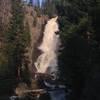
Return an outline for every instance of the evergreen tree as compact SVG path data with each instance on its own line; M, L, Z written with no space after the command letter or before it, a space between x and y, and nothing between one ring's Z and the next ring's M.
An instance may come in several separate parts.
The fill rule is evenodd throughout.
M21 0L12 0L12 17L9 30L8 31L5 35L6 39L6 43L5 52L8 58L8 66L11 73L15 75L14 76L18 77L18 68L20 71L23 62L25 49L28 46L29 42L28 44L29 40L29 33L25 30L28 28L25 28L24 23L24 13L23 6L21 2Z
M60 28L60 32L62 43L64 48L62 51L62 53L59 58L59 67L61 70L61 78L65 78L67 84L71 85L72 89L72 94L70 99L73 100L81 100L79 99L86 100L91 100L96 94L92 90L91 93L88 89L87 91L84 90L85 85L89 83L86 82L89 82L93 87L92 83L93 85L95 82L95 80L92 80L93 83L89 80L90 77L94 77L92 74L92 72L94 72L96 76L97 75L95 71L100 68L98 67L100 64L98 61L99 57L99 48L98 48L100 43L99 42L100 38L99 33L100 28L98 28L100 25L99 26L100 19L99 21L100 4L99 0L92 0L94 1L88 0L61 0L55 4L58 12L59 17L60 16L59 20ZM83 99L82 96L82 95L87 96L87 97ZM91 87L88 84L86 88ZM93 96L89 97L92 92ZM84 91L86 92L85 94L83 93ZM94 91L96 89L95 87ZM100 75L99 76L100 78ZM99 85L99 82L98 83Z

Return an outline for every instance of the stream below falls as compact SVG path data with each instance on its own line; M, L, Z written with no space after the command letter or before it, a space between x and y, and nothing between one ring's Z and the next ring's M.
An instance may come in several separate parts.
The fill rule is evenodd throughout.
M31 95L23 97L13 96L12 96L7 99L3 99L6 100L66 100L66 94L65 89L62 89L59 88L55 89L46 91L48 92L44 94L39 97L35 98L37 97L32 97Z

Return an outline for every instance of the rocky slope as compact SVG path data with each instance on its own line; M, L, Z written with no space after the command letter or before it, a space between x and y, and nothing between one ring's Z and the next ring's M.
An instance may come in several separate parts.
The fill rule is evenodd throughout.
M25 23L28 23L30 32L30 43L29 47L26 48L28 52L24 55L28 56L29 61L29 65L28 66L31 73L33 74L34 71L32 70L36 70L34 68L34 62L37 56L37 50L38 52L37 48L40 43L42 39L42 37L44 26L46 22L48 19L48 17L41 14L38 14L38 13L35 9L34 7L26 5L25 8Z
M11 12L10 14L11 10L11 0L0 0L0 33L5 31L6 29L7 31L9 20L10 16L11 18Z
M39 8L37 6L37 8L27 4L24 4L23 6L23 10L25 15L24 24L29 27L30 38L30 42L28 47L26 49L27 53L26 51L25 55L28 61L28 67L31 73L33 73L34 68L33 65L34 67L34 62L37 56L37 47L40 43L42 39L42 35L44 26L47 20L48 20L48 16L42 15L42 13L41 13ZM10 25L10 20L12 16L11 11L11 7L12 5L11 0L0 0L0 49L2 48L2 50L0 50L0 54L0 58L2 58L2 54L4 46L4 34L7 30Z
M9 24L10 19L9 21L10 17L11 19L11 0L0 0L0 48L2 48L3 44L3 39L4 41L3 36L5 31L6 32L8 28Z

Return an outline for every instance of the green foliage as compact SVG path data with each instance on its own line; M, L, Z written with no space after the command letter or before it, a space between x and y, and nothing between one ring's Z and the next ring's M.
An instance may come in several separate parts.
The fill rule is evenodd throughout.
M37 13L37 17L39 17L41 15L41 11L39 7L35 6L34 9Z
M0 75L3 76L4 76L4 73L6 76L9 70L7 67L8 61L8 60L4 55L3 53L0 53Z
M0 98L1 100L5 100L8 99L7 95L11 95L13 92L14 87L15 87L18 82L13 78L12 79L0 78ZM13 76L12 75L12 77L13 77Z
M64 49L61 51L61 55L59 57L59 67L61 71L61 76L62 80L64 77L67 81L65 82L72 86L72 89L71 100L81 100L81 96L84 94L82 94L85 88L84 87L87 81L88 80L89 80L89 76L94 77L90 74L93 72L96 73L95 70L95 69L99 69L97 65L97 64L100 65L100 64L98 61L99 58L100 60L100 50L99 46L100 42L100 33L99 35L100 29L100 4L99 0L62 0L64 1L60 0L56 3L56 7L58 12L59 17L60 31L61 38ZM88 98L89 94L88 95L87 98L83 99L82 100L92 100ZM88 81L90 83L91 85L91 81ZM98 77L100 78L100 74ZM92 80L93 82L96 80ZM86 88L89 86L87 84L87 87ZM87 95L86 93L85 96ZM88 93L88 89L87 92ZM91 87L92 89L92 86Z
M1 57L0 62L0 72L5 75L5 72L3 72L7 70L10 76L11 74L16 77L17 77L18 68L22 66L23 60L24 58L25 60L25 56L24 55L26 47L30 44L29 41L30 43L30 38L29 31L30 33L29 29L29 25L24 25L24 16L23 3L22 5L21 0L12 0L11 4L12 6L12 16L9 27L8 31L7 31L4 36L5 40L4 53L2 56L4 57Z
M34 16L33 26L36 27L37 22L37 18L35 17Z
M51 0L50 2L50 0L46 0L45 2L44 0L43 8L42 8L45 15L49 15L47 16L51 17L56 14L56 11L55 2L56 4L55 0Z

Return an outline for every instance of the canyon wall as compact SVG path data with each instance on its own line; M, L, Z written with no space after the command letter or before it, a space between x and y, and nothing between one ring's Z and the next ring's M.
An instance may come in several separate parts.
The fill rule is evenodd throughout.
M9 26L9 24L11 16L11 0L0 0L0 48L4 47L3 46L4 36L4 32L6 32Z
M27 58L28 64L28 68L31 74L33 74L35 70L34 63L38 55L37 51L38 52L39 52L37 48L40 45L42 38L44 27L44 26L46 23L48 19L48 16L44 15L43 14L38 7L35 7L28 4L23 4L23 9L25 17L24 18L24 25L28 27L29 28L30 40L28 47L26 48L25 57ZM0 58L2 58L4 54L4 49L3 51L4 47L5 39L5 34L7 31L11 23L10 23L12 16L12 1L10 0L0 0L0 50L1 48L0 53Z
M44 26L47 20L48 20L48 16L42 15L43 14L38 14L38 13L33 6L30 6L26 5L25 8L25 24L26 22L29 26L30 36L30 43L29 47L26 48L28 52L24 55L28 56L29 62L28 66L31 73L32 74L34 74L35 69L34 64L35 61L37 57L38 53L36 52L39 52L37 48L39 45L42 39L43 32Z

